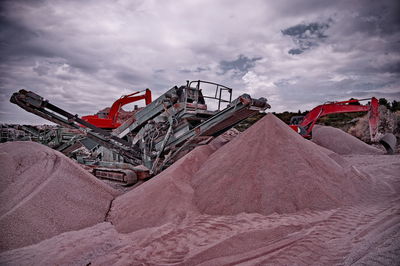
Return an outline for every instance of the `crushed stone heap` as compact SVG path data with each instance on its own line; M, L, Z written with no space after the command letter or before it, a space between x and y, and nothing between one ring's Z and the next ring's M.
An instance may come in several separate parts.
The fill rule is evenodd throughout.
M369 145L355 137L337 128L332 127L328 126L317 126L313 128L312 135L312 141L317 144L335 152L342 155L350 155L352 154L365 155L384 154L384 152L374 147Z
M172 221L177 221L185 217L189 214L199 214L192 203L192 199L194 191L190 184L190 179L201 167L204 162L215 150L210 144L198 147L180 159L160 174L141 185L137 188L118 197L113 201L111 210L107 220L112 222L118 231L124 233L132 232L143 228L159 226Z
M355 170L338 155L304 139L271 113L243 133L217 150L210 145L199 147L188 154L162 173L138 188L119 197L114 201L109 218L119 232L130 232L148 227L156 226L195 214L232 215L244 212L249 213L258 213L266 215L274 213L288 213L306 209L323 210L337 207L357 201L370 188L370 179Z
M204 164L201 171L197 172L192 178L192 186L194 190L194 203L201 213L231 215L243 212L252 213L258 213L266 215L273 213L288 213L306 209L317 210L329 209L348 204L356 200L365 193L369 186L369 177L358 174L346 163L324 149L305 139L272 114L268 114L245 132L212 154Z
M0 251L27 246L67 231L81 229L104 221L107 212L112 200L117 194L116 192L88 173L71 160L62 154L43 145L32 142L9 142L0 145L0 229Z

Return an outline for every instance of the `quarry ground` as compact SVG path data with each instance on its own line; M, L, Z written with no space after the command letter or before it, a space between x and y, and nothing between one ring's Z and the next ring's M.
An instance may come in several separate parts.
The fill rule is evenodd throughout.
M0 255L0 265L199 265L400 265L400 155L366 154L352 154L340 155L301 138L274 118L270 116L227 144L212 143L196 149L155 178L119 196L96 182L95 196L100 191L106 195L114 195L105 217L92 221L90 226L86 225L75 228L72 223L56 230L53 237L46 236L29 246L23 244L16 248L6 248ZM60 201L60 212L66 213L65 202L82 206L83 201L70 202L71 194ZM21 206L16 204L0 215L0 223ZM355 150L363 151L363 147L355 140L350 138L344 141ZM48 208L48 203L32 204L30 215L35 220L34 207ZM44 183L40 182L39 188L46 191L60 191L58 186L45 187ZM77 195L87 185L81 180L81 186L72 193ZM79 180L92 179L79 171ZM5 225L2 233L12 227ZM27 227L32 222L24 218ZM25 199L33 198L31 191ZM103 213L100 205L98 212Z

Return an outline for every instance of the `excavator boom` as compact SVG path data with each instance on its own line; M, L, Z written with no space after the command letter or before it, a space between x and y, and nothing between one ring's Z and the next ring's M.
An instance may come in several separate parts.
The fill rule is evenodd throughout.
M108 113L98 113L94 115L83 116L82 119L88 122L97 127L105 129L114 129L122 125L118 121L118 116L119 118L121 108L125 105L134 102L141 100L145 100L146 106L152 102L152 95L150 90L146 89L144 95L136 95L144 91L135 92L131 94L122 96L122 97L114 102L110 109Z
M291 128L297 131L306 138L311 138L311 133L314 126L317 121L321 117L331 114L341 113L358 112L369 112L369 121L371 140L376 142L379 119L379 104L378 100L374 97L371 98L358 100L356 99L352 99L347 101L335 102L331 102L324 104L318 106L312 109L302 120L295 123L291 123ZM370 100L370 104L366 105L361 105L359 101L364 101L366 100Z

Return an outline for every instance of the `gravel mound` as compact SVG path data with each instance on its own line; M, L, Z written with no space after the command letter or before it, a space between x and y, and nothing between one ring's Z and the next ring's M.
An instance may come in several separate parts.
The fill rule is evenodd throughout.
M304 139L271 113L270 113L246 131L211 155L198 172L192 176L192 186L194 190L194 203L201 213L231 215L243 212L252 213L258 213L266 215L273 213L290 213L305 209L318 210L324 210L352 203L368 190L369 178L358 173L354 169L332 156L323 149L311 142Z
M361 155L384 154L384 152L376 148L369 145L355 137L339 129L333 127L325 126L317 126L313 128L312 137L312 141L317 144L333 151L339 154L344 155L356 154Z
M194 174L201 168L201 166L215 150L209 145L198 147L180 159L167 169L155 177L141 185L136 189L114 199L108 220L116 227L118 231L126 233L144 228L158 226L172 221L176 222L184 218L190 214L199 214L192 203L192 199L194 191L190 184L190 177Z
M104 221L107 212L116 192L85 171L78 165L62 154L43 145L32 142L9 142L0 145L0 194L0 251L21 247L32 244L67 231L80 229Z
M258 265L313 265L375 263L397 265L399 245L398 236L399 229L398 166L395 156L390 156L391 162L387 163L387 156L367 156L349 157L358 160L357 168L369 171L365 164L379 172L372 181L339 155L302 138L274 116L270 114L230 142L220 138L207 145L198 147L178 161L164 172L135 189L115 199L108 218L113 223L102 223L76 231L69 231L33 245L0 253L0 265L11 265L235 265L239 264ZM0 153L6 172L13 174L17 166L16 161ZM10 178L1 181L9 187L14 179ZM381 179L386 179L387 187L379 186Z
M235 215L242 212L263 214L280 213L290 213L305 209L318 210L326 210L354 202L369 189L370 179L355 170L338 155L311 142L304 139L271 113L262 119L246 131L218 149L211 144L199 147L185 156L165 171L140 187L117 198L113 203L109 218L119 232L132 232L136 230L181 220L191 214Z

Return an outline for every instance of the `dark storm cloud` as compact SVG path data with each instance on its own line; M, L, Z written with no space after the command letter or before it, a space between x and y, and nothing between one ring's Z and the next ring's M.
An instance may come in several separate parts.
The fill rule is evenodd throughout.
M325 23L310 23L308 24L301 24L290 27L282 30L282 34L291 37L293 41L297 47L289 50L288 53L294 55L300 54L309 49L313 47L318 45L321 41L328 37L325 32L329 27L329 25Z
M396 98L400 89L399 73L400 43L399 1L391 0L374 1L370 0L358 1L283 0L274 2L261 0L247 1L181 1L177 0L153 1L146 0L90 1L33 1L15 0L0 2L0 114L3 121L20 121L29 122L34 116L9 103L8 100L12 93L20 89L32 90L69 111L81 114L93 113L109 105L121 95L146 88L151 88L155 98L174 85L183 85L187 79L216 81L235 88L236 96L246 92L257 97L268 97L275 111L302 109L329 100L354 97L369 97L376 93ZM192 16L194 10L208 10Z
M31 47L28 43L34 39L38 39L40 36L39 32L31 30L21 23L15 21L8 17L3 11L0 15L0 54L2 61L18 60L22 60L26 57L29 57L33 55L44 56L52 56L52 54L43 49L41 49L38 47Z
M0 32L1 42L2 46L8 47L9 45L9 40L21 42L28 41L32 38L38 37L38 33L30 30L16 21L14 21L8 17L5 11L1 12L0 13Z
M304 49L294 48L296 49L292 48L294 49L290 49L288 52L289 54L296 55L300 54L304 52Z
M367 1L353 12L353 16L348 18L348 23L343 24L343 29L350 34L354 33L356 31L365 33L371 35L386 35L395 33L399 31L400 27L400 1ZM353 3L349 1L348 5L351 9Z
M363 74L367 75L388 74L393 75L398 77L400 74L400 64L400 63L399 61L391 62L381 65L367 65L363 67L359 65L357 69L350 69L352 70L346 69L349 71L353 73L360 71L360 67L362 70ZM347 70L345 69L343 69L343 70Z
M311 23L306 25L304 24L296 25L283 30L282 29L282 34L290 36L296 39L304 39L319 38L319 39L328 37L324 34L324 31L328 28L328 24L313 23Z
M33 61L39 58L45 59L54 58L59 58L63 62L67 63L73 67L88 73L94 73L100 68L94 52L91 51L91 47L86 47L83 45L79 47L71 47L67 42L65 37L75 32L68 32L46 31L29 24L29 21L19 20L14 13L18 13L20 7L24 7L23 9L40 7L41 3L33 1L10 1L3 3L2 11L0 15L0 42L1 48L0 55L3 63L13 61ZM46 19L51 23L58 23L51 20L51 13ZM72 45L76 45L79 43L79 38L76 43ZM42 4L46 4L43 0Z
M224 60L219 63L223 75L224 74L231 70L232 70L240 74L244 74L248 72L249 70L255 66L256 61L263 59L260 57L256 57L250 58L241 54L240 54L237 59L230 61L226 61Z
M399 61L397 62L388 64L382 67L382 70L386 73L400 74L400 63Z

